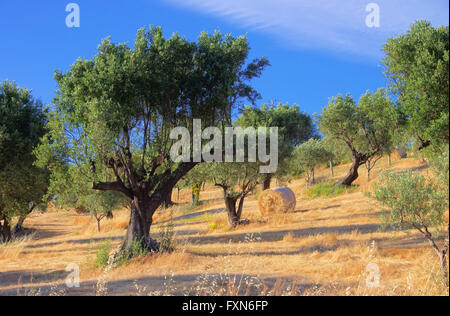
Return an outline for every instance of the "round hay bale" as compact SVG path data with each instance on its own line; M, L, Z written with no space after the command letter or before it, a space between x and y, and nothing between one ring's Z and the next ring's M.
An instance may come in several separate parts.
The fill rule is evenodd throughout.
M267 216L273 214L290 212L295 210L296 204L296 198L294 192L290 189L286 187L282 188L278 188L267 190L262 192L259 197L258 202L259 209L262 216Z

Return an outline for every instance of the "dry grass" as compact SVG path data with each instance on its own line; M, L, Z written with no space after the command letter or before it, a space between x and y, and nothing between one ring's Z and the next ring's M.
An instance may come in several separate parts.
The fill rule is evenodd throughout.
M124 231L127 227L129 222L129 214L126 208L118 211L114 212L114 216L113 220L105 219L101 221L101 233L108 233L120 231ZM77 233L84 235L90 235L98 233L97 223L95 219L88 216L78 216L73 219L73 226L81 226L84 228Z
M11 242L6 244L0 244L0 260L17 260L19 259L27 244L31 241L36 238L36 233L31 233L23 237L19 238L18 238Z
M201 195L204 204L191 211L185 206L190 200L190 190L182 190L179 204L167 210L158 210L152 232L157 239L160 228L172 219L174 226L176 248L174 252L138 258L107 273L106 282L113 294L152 295L190 294L201 295L253 294L304 295L445 295L446 291L439 283L439 262L420 236L414 232L379 231L379 208L363 194L377 181L377 174L387 168L387 160L383 159L372 173L372 181L368 182L362 173L354 192L333 197L310 199L305 194L304 179L297 179L288 184L298 197L296 211L267 218L261 217L257 205L257 196L250 196L246 201L242 215L252 223L229 231L226 214L212 211L223 208L219 190L210 185ZM33 237L0 247L0 291L17 291L19 275L22 288L64 285L65 268L68 263L78 263L81 268L81 278L84 283L95 282L105 274L91 264L98 246L110 239L113 247L118 245L130 218L126 209L114 212L114 219L102 221L102 233L97 233L96 221L87 216L53 210L45 214L36 214L27 219L26 226L38 232ZM366 267L375 263L380 269L380 287L368 288ZM421 162L413 159L394 160L393 169L402 170L421 167ZM337 166L334 171L338 177L344 175L349 166ZM319 178L328 181L328 169L324 168L317 172ZM83 290L92 295L92 287L88 286ZM30 281L30 272L37 277ZM419 172L429 172L424 167Z

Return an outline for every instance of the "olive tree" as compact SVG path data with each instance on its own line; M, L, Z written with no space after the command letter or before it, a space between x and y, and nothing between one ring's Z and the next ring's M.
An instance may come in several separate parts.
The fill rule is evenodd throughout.
M96 221L97 225L97 231L101 233L101 221L106 218L111 219L113 216L112 212L118 208L124 205L124 201L123 197L116 192L112 191L103 192L91 190L89 190L87 194L79 197L76 205L83 208L87 210Z
M296 148L294 152L294 157L293 161L296 166L305 174L306 182L311 184L315 184L315 168L320 165L326 164L333 159L333 154L326 147L323 140L315 139L311 139Z
M330 175L333 179L334 175L335 177L334 168L335 165L349 161L351 161L352 157L351 152L346 144L335 139L330 137L326 137L321 140L326 150L330 153L329 160Z
M52 198L56 205L62 208L74 208L82 213L90 214L96 220L98 233L101 231L101 221L106 218L111 219L113 216L113 211L123 206L127 206L126 199L123 195L118 192L112 191L98 191L92 189L92 184L84 174L85 172L89 172L89 170L84 171L76 166L72 165L60 166L62 173L58 175L57 181L50 183L48 196ZM111 173L110 177L114 176ZM54 172L58 172L56 169ZM110 172L108 169L106 172Z
M122 249L126 250L136 242L146 249L157 251L157 243L150 238L150 231L153 215L166 199L178 181L201 161L192 159L188 162L175 162L170 159L169 152L175 141L169 137L173 128L182 126L192 129L194 119L201 119L204 126L231 126L231 112L244 98L254 102L260 95L247 83L252 79L259 76L268 63L264 57L247 63L249 48L246 37L235 37L217 32L213 34L202 33L196 42L190 42L176 33L166 40L160 27L138 30L133 49L126 44L114 44L108 38L98 47L98 53L90 60L78 59L66 73L56 72L55 78L59 87L54 103L53 122L49 125L52 129L43 141L40 160L63 160L79 167L92 183L95 190L120 192L129 200L131 207L130 220Z
M288 169L289 162L294 148L314 136L316 132L314 126L312 119L308 114L301 112L299 106L279 103L278 105L264 105L259 108L254 108L250 106L243 108L242 113L238 118L235 125L243 128L254 127L252 128L267 127L278 127L279 139L279 168L275 174L270 173L265 176L262 183L262 190L266 190L270 188L272 178L275 176L283 176Z
M429 146L439 147L443 144L449 145L449 26L434 27L427 21L417 21L405 34L389 39L384 46L385 57L383 61L385 68L385 73L390 82L390 89L398 98L399 108L404 116L408 118L405 122L409 134L419 141L419 150Z
M224 201L230 227L233 228L241 224L241 217L245 199L255 188L261 181L262 176L259 172L259 168L258 163L250 163L215 163L207 164L210 172L210 176L216 186L221 188L223 192Z
M376 187L373 196L377 201L381 202L387 213L386 222L399 229L409 228L412 227L419 231L428 242L438 257L442 270L442 279L448 287L448 275L447 258L449 247L449 225L445 218L448 213L449 193L449 171L448 148L446 154L434 159L433 164L435 173L432 178L427 178L415 171L408 171L400 174L390 171L382 175L380 183ZM444 240L439 238L444 232L446 236Z
M344 96L340 95L332 99L326 108L324 108L318 120L319 130L327 137L340 142L348 147L352 154L353 161L350 170L340 184L348 186L352 184L359 176L358 171L359 167L381 153L392 141L392 133L398 127L399 114L393 102L382 88L376 92L372 93L368 92L360 98L358 105L350 95Z
M210 171L209 164L199 164L194 168L182 179L181 184L184 186L189 186L192 192L192 206L197 206L200 200L200 193L203 182L204 184L210 177Z
M8 242L12 237L11 222L14 217L19 218L14 231L17 235L23 231L22 226L27 215L37 208L45 209L47 205L43 198L46 194L48 183L48 174L47 170L36 167L34 163L36 159L33 153L34 148L38 145L40 139L45 132L46 115L41 103L33 98L30 90L20 88L14 83L7 81L0 83L0 242Z

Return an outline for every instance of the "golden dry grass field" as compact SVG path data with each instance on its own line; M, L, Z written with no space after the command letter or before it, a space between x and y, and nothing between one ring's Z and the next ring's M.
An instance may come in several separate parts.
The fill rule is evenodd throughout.
M102 222L102 233L97 233L96 221L87 216L81 216L72 211L56 210L31 215L24 224L31 233L28 237L5 246L0 246L0 295L224 295L228 294L257 295L441 295L446 293L439 283L439 261L420 235L413 231L396 232L390 229L381 232L380 208L364 194L377 180L377 173L387 168L387 159L382 159L373 173L371 182L366 181L362 166L356 188L338 196L313 198L307 197L304 179L296 179L287 184L296 194L297 206L294 212L270 218L262 218L257 209L257 193L246 201L243 217L249 219L251 224L229 231L220 191L209 185L201 195L203 205L189 212L190 191L182 191L177 206L157 212L152 232L155 239L168 223L173 223L177 249L171 253L153 255L134 260L107 272L95 266L97 248L104 244L119 245L128 223L128 213L126 209L115 211L114 219ZM79 265L81 272L80 288L66 288L65 281L68 274L65 270L70 262ZM431 172L418 159L393 160L392 168L399 170L416 169L423 173ZM368 270L375 263L379 268L380 286L368 287ZM335 172L337 179L347 171L348 165L337 166ZM328 169L318 171L319 179L328 180Z

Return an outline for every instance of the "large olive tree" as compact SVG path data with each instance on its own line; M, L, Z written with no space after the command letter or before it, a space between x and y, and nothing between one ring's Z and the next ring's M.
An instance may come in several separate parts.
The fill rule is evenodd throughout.
M340 95L332 99L326 108L324 108L318 120L319 130L327 137L347 145L352 154L353 162L348 173L340 184L350 186L358 177L358 168L374 157L382 152L385 148L391 144L393 134L398 125L399 115L392 100L387 95L383 88L374 93L368 92L361 97L358 105L350 95L344 97Z
M60 89L54 101L55 112L50 123L51 130L45 139L41 151L41 162L55 164L67 162L78 166L92 182L95 190L120 192L127 197L131 205L131 216L123 247L124 251L137 241L146 249L157 250L156 243L149 237L153 215L170 193L178 181L198 164L198 160L178 163L171 161L168 154L174 141L169 138L172 129L179 126L192 128L193 119L201 119L203 126L230 126L233 107L244 98L254 101L260 96L248 83L251 79L259 76L269 62L264 58L255 60L248 64L249 46L245 37L224 36L218 32L212 34L202 33L196 42L190 42L176 34L166 40L160 27L138 30L133 50L125 44L113 44L108 38L99 46L97 55L90 60L78 59L66 73L57 72L55 77Z
M48 174L46 170L34 166L35 158L33 151L38 144L40 139L45 133L46 115L41 103L33 98L30 90L20 88L14 83L7 81L0 83L0 242L6 242L12 238L11 221L16 215L19 219L16 232L20 232L26 216L38 207L46 208L43 198L46 193L48 184Z
M419 141L419 150L431 145L435 148L440 148L442 144L449 145L449 27L440 26L436 28L426 21L417 21L405 34L389 39L384 46L385 57L383 63L386 68L385 73L390 83L390 89L398 98L399 108L407 119L406 124L409 135Z

